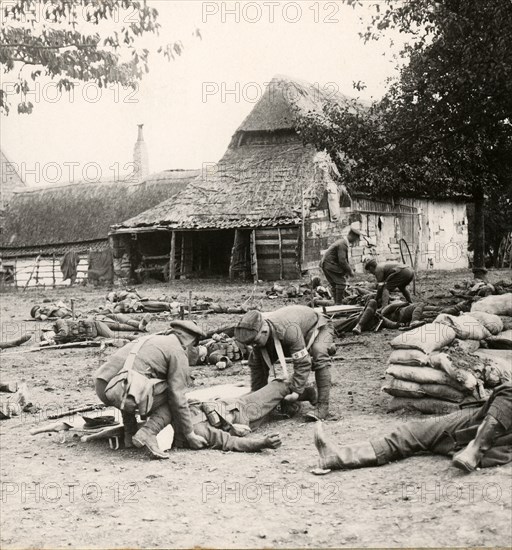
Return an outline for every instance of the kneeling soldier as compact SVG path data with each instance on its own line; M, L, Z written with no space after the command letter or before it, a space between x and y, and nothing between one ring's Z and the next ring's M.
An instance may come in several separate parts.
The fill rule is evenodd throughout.
M318 394L318 401L316 411L307 415L311 420L326 419L329 414L329 401L331 385L331 375L330 371L331 359L329 353L334 341L334 330L329 320L324 316L305 306L295 305L281 308L273 312L262 314L258 311L254 310L245 314L235 329L235 339L244 344L253 345L253 351L248 359L251 372L251 391L255 392L267 384L270 370L278 359L283 365L286 355L292 358L294 367L293 375L289 381L290 392L284 399L291 402L296 401L303 392L310 372L314 370Z
M107 405L119 408L122 413L125 432L125 446L146 447L155 458L169 458L159 448L156 436L173 419L179 427L189 446L195 450L207 446L207 441L195 433L185 393L189 374L187 351L197 344L204 335L197 325L190 321L172 321L172 334L145 336L125 346L115 353L95 372L95 386L98 397ZM138 430L135 414L137 408L142 418L147 418L146 424Z

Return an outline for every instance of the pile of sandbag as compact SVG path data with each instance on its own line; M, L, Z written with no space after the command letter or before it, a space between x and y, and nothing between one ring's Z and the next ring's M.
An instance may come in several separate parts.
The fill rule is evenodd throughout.
M503 320L498 315L512 314L512 294L487 297L472 305L482 304L476 309L459 316L439 314L433 322L399 335L391 343L393 351L389 359L386 373L392 377L382 390L393 396L388 410L410 409L426 413L446 413L457 410L462 402L484 399L490 394L489 389L512 378L512 331L503 331ZM481 345L496 349L479 349Z

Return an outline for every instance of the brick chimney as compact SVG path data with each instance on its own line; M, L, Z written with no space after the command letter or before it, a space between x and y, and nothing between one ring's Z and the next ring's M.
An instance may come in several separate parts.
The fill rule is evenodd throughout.
M146 144L144 140L143 133L143 124L138 124L138 135L137 140L134 147L133 159L134 167L134 173L136 181L141 181L149 175L149 168L148 153Z

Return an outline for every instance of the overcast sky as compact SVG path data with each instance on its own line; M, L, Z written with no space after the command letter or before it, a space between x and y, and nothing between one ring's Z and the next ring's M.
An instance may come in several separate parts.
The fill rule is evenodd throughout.
M381 97L385 90L385 80L395 72L389 40L365 45L357 33L363 29L358 18L361 12L334 1L259 2L259 10L255 2L204 2L196 0L171 1L161 0L150 2L160 11L161 36L150 41L153 47L179 39L183 41L185 48L182 56L171 62L153 54L150 69L138 91L87 89L88 102L83 97L83 84L77 88L72 99L66 92L57 100L56 92L42 82L39 95L30 98L35 105L33 115L17 115L15 100L8 117L2 116L0 133L1 147L24 174L27 184L36 185L36 176L29 172L38 166L39 184L44 184L45 174L58 182L68 181L70 163L77 163L74 179L80 179L80 172L88 168L88 178L95 177L88 163L99 165L105 177L114 177L116 162L122 174L124 164L131 162L137 123L144 123L151 172L172 168L200 168L202 164L218 161L224 152L231 136L263 92L265 83L278 73L317 83L322 86L332 83L343 93L369 99ZM353 81L364 81L368 87L362 93L351 88ZM202 40L192 35L196 28L200 29ZM51 166L60 165L61 175Z

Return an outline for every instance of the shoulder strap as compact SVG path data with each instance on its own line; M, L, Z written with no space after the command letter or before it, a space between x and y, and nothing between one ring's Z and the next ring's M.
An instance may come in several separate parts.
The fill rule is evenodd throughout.
M126 359L122 370L130 370L133 366L136 357L141 348L148 340L154 336L154 334L150 334L143 337L136 341L134 345L130 351Z
M277 335L275 330L272 330L272 334L275 348L278 356L279 361L283 371L284 376L288 379L288 373L285 356L283 350L282 345Z

